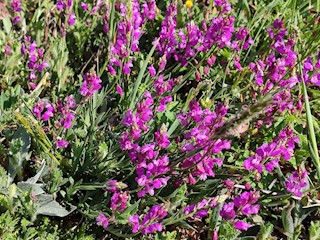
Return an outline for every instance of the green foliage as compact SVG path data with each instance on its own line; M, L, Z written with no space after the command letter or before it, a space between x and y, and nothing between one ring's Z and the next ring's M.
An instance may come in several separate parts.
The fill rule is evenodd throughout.
M236 230L232 224L228 222L224 222L221 226L220 224L219 233L219 239L224 240L230 240L237 239L240 233L240 231Z
M316 222L311 222L311 224L309 228L309 239L312 240L316 240L320 238L320 222L318 221Z
M297 42L294 49L299 55L298 63L284 78L297 75L302 70L304 61L308 56L317 57L320 41L320 30L319 19L320 1L274 0L254 0L232 1L236 27L247 26L255 43L245 50L234 51L231 47L221 48L215 47L206 52L196 51L186 67L173 58L165 59L167 66L162 72L164 80L174 79L173 90L166 94L173 98L163 112L157 112L150 122L151 130L137 141L138 146L155 141L154 132L160 129L167 132L171 142L167 149L158 152L168 154L170 159L170 183L168 188L155 189L155 194L138 199L137 194L142 188L136 181L136 166L131 162L127 152L120 150L119 139L126 130L121 121L128 108L135 112L145 92L153 87L153 79L148 71L150 63L157 67L161 60L157 48L159 31L167 8L172 1L157 1L156 19L144 25L142 31L148 34L140 37L139 52L133 52L126 58L120 59L121 65L131 59L133 66L129 75L123 74L120 67L113 77L108 69L112 48L116 41L120 17L118 2L128 4L127 17L132 16L131 1L113 0L103 2L108 4L107 14L101 15L102 9L95 14L90 14L97 1L82 1L88 4L90 11L83 11L80 1L73 1L72 7L78 19L73 26L67 24L70 12L59 12L56 5L57 1L46 0L42 1L22 1L21 22L13 25L13 17L17 15L13 10L10 1L0 2L0 226L0 239L139 239L140 235L131 233L128 217L138 214L143 217L153 205L162 204L169 213L163 221L163 231L151 236L159 240L168 240L181 238L181 228L204 238L219 231L219 239L250 239L251 235L261 239L272 239L273 235L292 239L305 239L308 235L311 240L320 239L320 224L318 220L319 202L318 198L320 171L320 166L317 142L320 138L320 91L314 86L306 85L304 81L290 92L297 99L303 99L305 110L300 115L286 111L277 116L272 125L258 128L257 120L266 117L260 112L269 105L275 91L263 98L254 82L254 77L248 65L259 59L265 59L271 51L266 28L272 25L275 19L283 19L289 32ZM188 112L189 103L196 99L203 108L213 109L219 102L228 107L228 112L216 138L223 137L232 141L231 150L216 155L225 161L221 167L214 166L215 177L211 177L194 185L184 183L176 187L173 183L187 181L179 178L177 166L185 159L205 150L198 148L186 154L180 151L185 134L190 125L182 126L177 114ZM292 158L288 161L280 160L280 167L271 173L265 171L252 173L244 169L243 162L254 153L259 146L274 139L285 126L292 126L300 141ZM243 191L247 182L261 194L259 201L261 215L247 218L257 226L243 233L234 228L232 220L223 219L220 214L222 206ZM66 96L74 95L77 106L70 111L75 114L72 128L63 129L60 116L55 115L53 121L44 121L31 111L40 98L55 104ZM184 30L192 18L192 24L200 27L202 22L217 14L219 7L212 1L193 1L192 9L186 9L185 1L177 0L177 27ZM49 66L43 72L36 72L35 88L30 88L28 57L20 51L27 35L42 49ZM284 183L291 171L297 170L301 166L310 173L302 198L294 197L286 192ZM121 191L127 191L130 196L125 210L121 212L110 210L112 193L106 193L107 181L117 179L122 186ZM94 71L102 80L102 88L91 97L79 96L79 87L84 83L83 74ZM201 220L191 218L197 211L184 215L184 207L214 197L217 205L209 208L208 215ZM99 212L103 212L110 220L107 230L95 224ZM207 60L211 55L217 58L216 65L206 74ZM56 142L60 138L70 143L65 149L57 147ZM241 57L242 72L234 68L236 56ZM224 180L231 180L238 183L233 189L226 187ZM121 97L115 90L118 85L125 91ZM4 48L10 46L11 54L5 54ZM185 169L185 178L189 176L189 169ZM155 96L155 101L159 102L161 97ZM202 227L206 232L205 237L201 231ZM184 232L182 237L190 236Z

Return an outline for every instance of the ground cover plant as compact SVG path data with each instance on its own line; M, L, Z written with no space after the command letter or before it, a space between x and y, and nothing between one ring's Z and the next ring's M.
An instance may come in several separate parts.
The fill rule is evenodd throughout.
M211 0L207 1L103 0L38 0L34 1L6 0L0 2L0 212L0 239L313 239L320 239L320 162L317 143L320 138L319 116L320 56L320 1L273 0L251 1Z

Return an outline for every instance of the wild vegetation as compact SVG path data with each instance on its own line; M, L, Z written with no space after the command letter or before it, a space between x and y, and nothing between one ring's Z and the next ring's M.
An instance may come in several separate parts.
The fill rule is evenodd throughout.
M320 163L318 147L320 136L320 89L320 1L274 0L210 0L206 1L178 0L93 0L5 0L0 3L0 233L0 239L254 239L320 239Z

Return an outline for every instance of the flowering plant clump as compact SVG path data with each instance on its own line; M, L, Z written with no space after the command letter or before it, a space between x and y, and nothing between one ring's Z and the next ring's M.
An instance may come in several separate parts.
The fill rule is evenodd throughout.
M240 1L216 0L208 1L176 0L159 1L153 0L50 0L42 1L8 0L0 4L0 239L258 239L319 239L319 215L320 159L317 141L320 137L319 118L320 55L319 48L319 6L295 1Z

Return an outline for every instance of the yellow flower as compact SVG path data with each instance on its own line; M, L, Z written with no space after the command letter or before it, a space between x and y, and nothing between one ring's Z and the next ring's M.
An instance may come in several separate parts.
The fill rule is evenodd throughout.
M185 4L187 8L191 8L193 5L193 4L192 0L187 0L185 3Z

